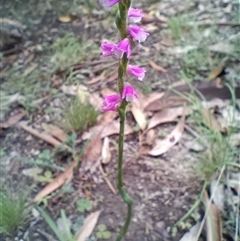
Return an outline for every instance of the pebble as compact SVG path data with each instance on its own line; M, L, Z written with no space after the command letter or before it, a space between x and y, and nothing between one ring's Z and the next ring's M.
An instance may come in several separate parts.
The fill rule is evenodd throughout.
M162 221L160 221L155 224L157 231L161 231L165 229L165 223Z
M49 115L45 115L44 118L46 122L50 122L51 119Z
M32 139L33 139L31 135L28 135L25 140L28 141L32 141Z

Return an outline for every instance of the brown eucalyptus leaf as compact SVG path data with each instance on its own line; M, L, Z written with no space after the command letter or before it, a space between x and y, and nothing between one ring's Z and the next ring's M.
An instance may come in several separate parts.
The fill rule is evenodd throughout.
M16 124L23 118L25 114L24 112L21 112L17 114L9 117L9 119L7 121L3 122L0 123L0 128L1 128L5 129L10 127Z
M157 156L161 155L165 153L170 149L176 144L178 143L182 136L184 130L185 120L185 115L183 115L178 123L174 129L168 136L166 139L162 140L157 140L155 144L155 145L151 151L149 151L149 155L153 156Z
M184 107L175 107L177 108L172 108L164 109L154 114L150 120L148 125L148 129L150 129L160 124L174 121L177 117L183 115L184 111Z
M103 210L101 210L94 212L87 216L88 217L84 220L83 227L82 225L80 229L75 235L75 237L77 241L86 241L86 240L92 233L97 223L99 217L102 211Z
M102 147L102 141L100 136L98 135L97 135L93 137L89 143L88 143L84 152L84 155L83 160L88 161L96 161L99 157L101 153Z
M104 164L108 164L110 162L111 158L111 154L109 144L109 138L107 137L105 137L103 142L102 153L102 163Z
M53 136L57 138L59 140L63 142L66 142L67 140L67 135L62 129L57 126L52 125L42 124L43 129Z
M147 125L147 121L145 116L141 109L133 105L131 108L131 111L133 115L141 130L144 130L145 129Z

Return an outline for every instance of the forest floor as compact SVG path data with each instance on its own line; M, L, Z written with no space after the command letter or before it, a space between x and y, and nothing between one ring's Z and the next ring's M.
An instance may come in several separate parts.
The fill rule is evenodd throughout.
M17 203L24 199L24 207L17 209L21 220L4 223L0 223L0 230L9 230L9 235L0 236L1 240L46 241L60 240L44 219L41 210L45 210L55 223L63 240L70 241L66 226L74 235L80 228L82 233L89 232L87 240L115 240L126 216L126 207L116 190L117 163L118 117L116 113L100 113L103 95L117 91L116 83L118 62L113 58L100 58L100 46L103 40L118 42L119 38L114 21L114 9L109 13L94 1L40 1L28 0L24 1L6 1L2 6L2 28L10 34L10 40L2 44L0 69L1 75L0 138L1 144L0 155L1 187L5 197ZM222 240L239 240L240 155L238 151L240 144L240 9L239 1L221 0L210 1L206 0L170 0L154 1L146 0L133 3L134 7L143 9L145 15L140 25L151 34L143 44L138 44L133 50L130 63L146 67L147 72L143 82L131 78L127 80L138 90L140 97L128 107L124 151L124 184L133 201L133 217L125 241ZM0 199L0 206L3 210L7 204ZM79 161L79 167L74 169L75 161Z

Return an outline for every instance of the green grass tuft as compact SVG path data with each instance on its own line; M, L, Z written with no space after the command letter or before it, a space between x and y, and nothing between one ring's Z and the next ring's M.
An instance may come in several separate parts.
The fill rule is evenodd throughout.
M27 222L30 212L29 208L25 207L26 202L26 198L25 196L21 196L11 197L4 192L4 190L0 189L0 233L5 234L3 235L13 236L15 235L19 228L23 227Z
M64 114L63 127L66 131L84 131L85 129L90 127L94 125L96 121L99 114L99 113L93 106L88 103L83 103L76 97L77 98L73 99L69 107L68 107L64 110Z

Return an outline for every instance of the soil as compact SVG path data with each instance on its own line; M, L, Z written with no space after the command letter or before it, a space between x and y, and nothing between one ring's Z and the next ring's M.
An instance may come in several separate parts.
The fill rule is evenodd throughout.
M140 147L138 141L139 133L126 136L124 155L124 184L133 201L133 217L125 241L178 241L186 231L179 229L176 236L172 236L172 227L189 209L194 202L201 189L202 183L196 178L192 168L195 158L184 145L184 141L188 139L188 134L184 134L183 139L168 152L160 157L155 158L137 154ZM36 81L41 87L32 100L40 100L37 108L27 114L24 119L28 124L39 130L42 128L42 123L58 123L62 117L57 113L48 113L47 110L50 106L54 109L61 109L62 103L68 103L69 97L63 96L60 88L66 81L66 70L51 70L51 52L48 47L52 45L58 37L62 37L67 33L73 33L80 38L83 43L90 41L99 46L103 39L108 39L114 42L118 39L112 17L99 6L94 5L94 11L90 12L82 3L77 10L78 18L68 23L62 23L57 20L59 16L68 14L71 8L64 10L64 3L57 13L56 1L50 1L51 8L46 2L34 6L34 1L29 0L21 6L19 1L6 1L3 6L2 17L17 20L26 25L23 35L22 42L17 44L18 51L6 56L2 71L7 67L6 73L18 65L22 74L29 66L29 62L25 65L27 58L34 53L34 57L30 63L37 63L37 67L44 76L42 81ZM126 214L126 207L119 196L112 193L98 169L92 173L84 168L84 162L78 173L74 175L72 182L73 192L61 194L49 199L46 209L53 219L57 220L60 216L60 210L64 209L68 217L74 222L80 214L76 210L76 201L80 198L90 198L94 204L92 210L84 212L84 217L96 210L102 210L98 223L105 224L113 236L108 240L114 240L118 231L123 224ZM0 143L6 154L1 159L1 183L14 193L20 190L28 191L32 199L46 184L35 184L33 179L22 174L23 170L34 167L33 163L27 164L26 159L36 159L43 150L48 149L54 153L54 148L43 141L33 136L15 125L6 130L2 130L0 134ZM144 26L150 29L155 27L147 41L132 53L137 62L149 68L145 80L155 93L166 89L167 85L179 81L179 58L168 54L164 48L156 50L158 44L163 40L169 39L166 23L151 23ZM26 226L12 239L0 237L4 240L45 241L57 240L53 233L41 216L33 215ZM161 10L166 9L164 17L169 17L176 12L180 13L198 9L204 1L196 1L191 4L185 1L177 8L178 2L173 0L169 6L167 1L162 1ZM110 182L116 189L117 151L112 145L112 158L109 164L102 165ZM106 87L116 89L115 81L101 81L88 87L90 92L100 91ZM140 2L136 3L137 7L143 7L145 13L149 13L159 6L159 3ZM65 168L72 159L55 153L54 160L56 164ZM160 72L150 68L148 64L149 60L153 60L163 67L170 70L166 73ZM165 134L173 129L173 125L165 124L155 129L158 133ZM6 120L23 106L19 103L12 105L5 118ZM94 61L99 60L99 52L94 51L88 54L85 61ZM89 71L84 76L84 84L94 77L89 66ZM4 84L9 80L4 77L0 84ZM52 177L56 177L60 172L55 170ZM129 120L130 126L134 122L131 115ZM76 147L80 148L84 142L82 140ZM142 83L135 83L140 90ZM81 133L77 133L77 139L81 139ZM117 142L116 134L112 139ZM200 215L201 211L197 209L196 213ZM190 219L190 223L194 224L194 219ZM230 32L237 32L230 27ZM68 6L71 5L70 1L66 1ZM104 69L104 63L99 67Z

